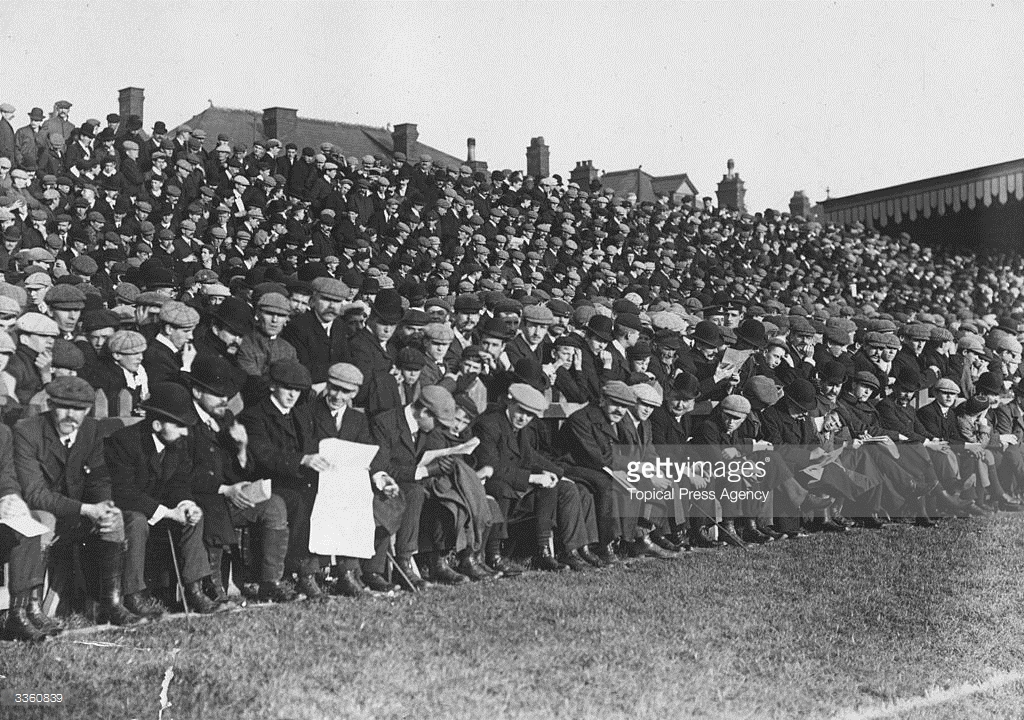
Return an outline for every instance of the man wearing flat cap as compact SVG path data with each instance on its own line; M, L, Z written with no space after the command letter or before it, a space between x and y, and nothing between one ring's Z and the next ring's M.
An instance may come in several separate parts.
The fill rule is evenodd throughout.
M228 400L239 391L236 369L224 358L214 355L198 356L186 377L199 420L187 439L192 448L195 467L192 487L195 499L204 514L204 536L212 574L204 586L207 596L220 604L228 604L228 598L221 581L221 566L224 548L236 543L234 528L248 526L257 527L260 537L259 598L275 602L287 602L295 599L295 593L282 581L288 544L287 512L284 500L277 494L263 500L254 500L249 493L252 481L259 480L249 448L248 433L228 408Z
M321 386L326 382L328 369L333 363L349 361L351 355L345 325L341 318L343 306L349 299L350 290L342 281L320 276L313 281L313 291L310 310L291 319L281 336L295 348L299 362L309 369L314 385Z
M629 417L637 402L636 395L623 381L608 381L602 386L600 403L584 406L570 416L560 430L560 442L572 459L574 466L568 472L569 476L593 495L600 542L595 552L604 563L616 562L613 543L617 536L612 515L613 480L603 469L616 467L615 445L639 445L639 439Z
M44 301L48 309L49 316L57 323L61 338L72 341L75 337L77 328L86 300L85 294L75 286L66 284L58 284L48 290L44 297Z
M95 367L91 369L89 379L95 388L102 391L108 402L108 416L113 417L129 415L131 411L122 408L121 393L126 392L129 398L127 405L133 410L139 407L149 396L149 376L143 365L143 356L148 346L146 339L142 334L131 330L118 330L108 340Z
M446 448L448 444L441 427L453 424L455 420L455 401L449 392L440 386L428 386L423 389L419 397L407 406L397 406L371 418L371 432L383 455L387 460L387 472L401 488L406 504L395 538L395 549L398 565L412 583L420 587L425 585L413 557L419 552L419 542L424 504L430 494L431 478L451 472L453 467L452 458L442 458L427 466L420 466L419 462L426 451ZM432 579L445 584L459 584L469 580L466 576L454 571L440 553L434 552L421 559L426 561ZM438 527L421 528L428 535L437 537Z
M14 462L23 496L36 518L51 530L43 539L44 565L49 565L56 585L72 586L73 560L70 553L76 544L85 543L84 561L90 576L99 578L99 588L89 588L100 600L100 620L117 625L133 625L153 613L148 600L139 595L121 596L123 544L144 542L144 519L136 515L126 518L113 501L110 476L105 465L103 439L96 421L87 415L95 401L95 392L85 380L72 377L59 377L46 386L49 411L20 421L14 427ZM40 591L38 587L34 593L34 602L38 602Z
M5 102L0 105L0 157L5 157L13 163L15 159L16 146L15 141L15 131L11 123L14 117L16 111L13 105Z
M147 598L146 577L154 572L146 573L146 546L151 527L162 534L169 530L176 545L181 577L185 587L185 599L190 610L204 614L218 611L222 607L206 596L202 587L210 582L210 566L203 540L204 527L202 511L194 500L193 484L196 467L187 437L199 420L189 391L178 383L164 382L152 384L150 397L143 406L145 417L143 421L119 430L106 439L104 452L105 462L111 477L113 502L124 512L126 527L138 528L140 542L129 544L124 574L123 589L126 595L140 594ZM152 615L160 614L160 601L151 597Z
M197 352L193 342L194 331L199 322L199 314L192 308L180 302L170 301L163 305L159 313L160 330L153 341L148 346L143 356L143 363L151 384L180 381L180 372L189 370Z
M314 430L309 403L299 403L300 396L310 390L312 383L309 369L295 360L283 360L271 365L269 377L270 394L257 404L245 408L239 417L249 437L248 449L253 459L255 477L272 479L272 491L285 501L289 533L287 553L285 559L285 573L297 575L296 590L312 600L322 599L324 594L317 577L321 567L321 559L309 552L310 518L318 488L319 473L330 469L330 463L318 453L318 439Z
M525 357L530 357L542 365L550 360L550 343L547 338L550 326L554 324L555 320L553 313L544 304L527 305L523 311L521 325L516 335L506 346L506 353L513 366L518 359Z
M386 555L392 534L397 530L406 506L398 485L387 472L387 458L379 452L369 467L369 477L373 490L373 512L376 529L374 540L375 553L372 558L361 562L354 558L340 557L336 571L337 583L334 590L339 594L354 597L366 594L366 590L387 592L395 587L385 579ZM311 402L311 413L317 441L329 438L370 445L375 444L366 415L351 405L364 381L364 376L356 366L348 363L336 363L329 368L325 392Z
M291 307L288 298L277 292L267 292L262 294L256 302L255 329L243 338L237 353L238 364L249 377L243 389L243 396L249 404L254 404L262 399L268 386L270 366L275 362L286 360L297 360L297 353L294 347L281 336L291 314Z
M6 370L16 381L15 391L19 401L25 406L53 378L52 367L52 354L55 341L60 332L57 323L50 318L39 313L30 312L19 317L16 323L18 334L18 346L8 365Z

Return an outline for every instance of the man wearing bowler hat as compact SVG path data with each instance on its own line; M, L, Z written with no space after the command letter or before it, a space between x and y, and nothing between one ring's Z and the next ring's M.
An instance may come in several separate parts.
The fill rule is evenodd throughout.
M214 613L222 607L208 598L203 591L204 582L209 582L210 565L203 539L204 528L202 511L194 500L193 486L196 469L188 439L189 434L199 420L189 391L179 383L153 383L149 400L142 406L146 414L143 421L118 431L105 440L105 461L111 476L114 502L126 515L125 525L139 529L138 542L129 541L124 577L124 590L127 595L146 592L146 543L152 526L161 532L169 528L176 547L187 604L193 612ZM142 523L129 515L142 515Z
M239 390L237 374L227 360L215 354L197 357L190 372L183 374L190 387L194 406L199 419L189 437L194 459L193 491L204 516L204 536L212 573L204 588L210 598L221 604L228 604L227 596L221 581L221 564L224 547L236 543L234 527L253 526L259 529L261 557L259 577L261 599L276 602L287 602L295 599L295 592L282 581L288 544L288 528L285 502L278 494L257 502L248 493L252 481L259 479L249 449L249 435L228 408L228 402Z
M121 596L123 548L126 542L143 542L145 519L135 514L127 519L113 501L110 475L105 465L103 440L96 421L87 415L95 402L95 391L85 380L75 377L58 377L46 386L49 411L20 421L14 427L14 463L22 494L36 519L48 527L51 532L43 536L44 567L48 557L55 555L65 571L73 564L69 552L77 543L85 543L84 561L91 577L99 576L98 596L100 601L100 620L117 625L131 625L152 614L153 609L148 599L139 594ZM35 587L29 609L30 614L41 627L38 615L41 587ZM47 619L45 626L51 634L59 631L59 624Z
M37 167L38 156L45 142L45 134L42 129L44 114L41 108L36 107L30 111L28 124L18 129L15 135L15 167L34 173Z
M352 362L361 372L365 380L355 400L356 406L365 408L372 413L402 406L402 400L396 378L392 371L395 359L395 353L391 341L403 315L401 297L394 289L380 291L374 300L366 326L353 335L349 344Z

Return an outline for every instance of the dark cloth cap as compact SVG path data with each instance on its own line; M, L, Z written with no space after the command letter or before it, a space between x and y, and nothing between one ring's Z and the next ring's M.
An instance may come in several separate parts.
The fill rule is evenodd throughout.
M56 378L46 385L45 389L51 405L79 409L87 409L93 407L95 402L95 391L84 378L63 376Z
M644 328L638 315L626 313L627 314L621 314L616 317L615 324L617 328L628 328L636 331L640 331Z
M480 312L483 308L483 304L480 299L476 294L469 293L460 295L455 299L454 306L455 313L473 313Z
M82 318L82 328L83 332L87 333L104 328L120 328L120 320L117 314L108 310L90 310L83 313Z
M403 347L397 354L395 362L396 366L400 369L407 370L420 370L426 365L428 360L424 353L414 348L408 347Z
M312 384L311 376L307 368L296 360L283 360L272 364L270 370L270 383L289 388L302 390L309 389Z
M200 421L194 406L193 399L189 390L179 383L170 382L154 383L150 388L150 398L139 406L146 412L146 418L172 422L185 427L192 427Z
M48 290L44 296L44 301L50 308L63 310L84 309L86 298L83 292L74 286L67 284L58 284Z

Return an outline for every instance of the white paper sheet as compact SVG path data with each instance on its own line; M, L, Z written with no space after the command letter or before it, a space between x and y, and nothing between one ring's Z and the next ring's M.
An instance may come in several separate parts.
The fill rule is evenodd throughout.
M480 443L479 438L475 437L462 444L449 448L436 450L426 451L418 464L421 467L425 467L437 458L451 456L468 455L472 453Z
M358 558L373 557L375 525L373 515L373 495L369 474L369 466L379 449L377 445L367 445L329 438L321 441L318 453L331 463L331 470L319 474L319 488L312 512L309 549L311 553L326 555L340 555Z
M16 532L26 537L38 537L49 531L46 525L40 523L30 516L24 515L16 517L0 520L0 525L6 525L11 528Z

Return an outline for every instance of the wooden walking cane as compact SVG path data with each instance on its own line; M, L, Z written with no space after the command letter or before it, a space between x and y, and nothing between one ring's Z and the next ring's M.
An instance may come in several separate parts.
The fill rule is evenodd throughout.
M185 610L187 627L191 630L190 618L191 620L191 614L179 568L175 546L170 527L166 528L168 538L170 545L172 557L172 561L174 566L178 592L181 594L183 605Z

